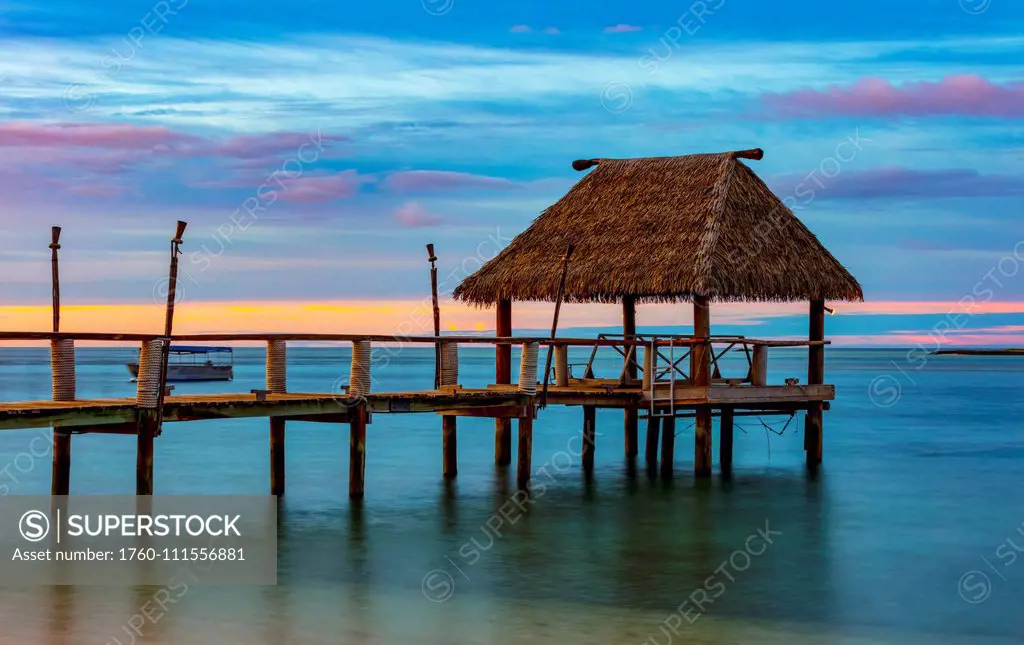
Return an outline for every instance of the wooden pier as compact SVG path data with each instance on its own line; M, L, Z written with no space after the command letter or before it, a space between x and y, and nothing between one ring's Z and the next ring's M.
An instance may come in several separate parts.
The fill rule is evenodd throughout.
M516 474L519 487L530 488L533 422L546 406L574 406L582 408L582 469L589 474L594 469L597 407L623 410L625 431L624 458L631 463L640 457L639 425L646 422L643 456L649 470L672 476L678 417L694 419L694 475L712 475L713 420L719 418L720 472L727 476L733 468L733 430L736 416L792 415L805 410L804 447L809 469L822 462L823 412L836 395L824 372L826 300L862 300L861 286L740 159L761 159L760 149L727 153L624 160L598 159L574 162L576 170L596 169L455 290L454 298L495 309L495 336L440 336L435 246L427 245L434 305L434 336L323 334L174 334L173 329L178 257L186 224L179 221L172 240L164 332L158 335L60 332L59 227L52 232L53 328L51 332L0 331L0 341L50 341L53 381L52 400L0 404L0 430L54 427L52 493L68 495L72 480L72 436L84 433L134 434L137 441L137 494L154 493L153 468L164 423L251 417L269 418L270 493L281 496L286 490L285 454L288 422L349 424L349 496L363 498L367 450L387 450L367 429L376 414L440 414L441 471L446 479L458 477L458 416L495 418L495 466L512 464L512 420L517 420ZM175 396L167 390L168 353L174 342L265 342L266 388L246 394ZM713 301L808 301L807 340L766 340L711 334ZM75 342L137 343L141 349L135 398L83 400L75 392ZM289 342L351 343L348 385L334 392L292 392L287 381L287 347ZM398 343L435 347L435 379L416 391L373 392L373 348ZM624 333L587 338L557 338L558 313L562 302L621 303ZM692 334L638 334L637 304L681 301L692 304ZM495 381L483 388L464 388L459 383L459 346L488 345L495 349ZM552 301L556 307L550 337L516 337L513 333L513 301ZM780 347L807 347L807 372L770 383L769 350ZM616 351L622 360L618 374L595 374L598 352ZM569 364L569 348L590 349L586 365ZM731 352L746 358L737 374L723 357ZM521 347L518 378L513 379L512 348ZM548 351L544 369L538 369L541 349Z

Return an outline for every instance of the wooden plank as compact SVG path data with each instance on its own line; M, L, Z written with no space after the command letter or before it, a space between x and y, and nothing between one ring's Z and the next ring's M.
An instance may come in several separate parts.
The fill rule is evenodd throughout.
M498 419L503 418L508 419L519 418L527 413L528 406L517 406L504 405L502 406L483 406L465 409L455 410L446 410L438 412L439 415L458 417L475 417L494 418Z

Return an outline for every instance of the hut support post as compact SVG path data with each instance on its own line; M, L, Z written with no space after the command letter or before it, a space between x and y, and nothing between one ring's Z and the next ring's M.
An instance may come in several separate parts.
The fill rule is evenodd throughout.
M512 444L511 439L511 418L496 418L495 423L495 464L505 467L511 463ZM511 345L496 345L496 384L511 384ZM501 337L510 337L512 333L512 300L502 299L497 302L496 327L496 336Z
M638 453L638 416L636 407L629 407L624 410L624 446L627 459L634 459ZM633 340L636 333L636 316L635 299L631 296L624 296L622 301L623 313L623 335L628 340ZM629 380L635 380L637 376L637 366L635 356L635 350L627 345L624 349L627 357L626 362L625 377Z
M805 420L805 441L806 457L808 466L813 468L822 462L823 440L823 422L822 405L819 403L810 405ZM823 299L810 300L809 320L809 341L824 341L824 324L825 304ZM808 384L813 385L824 383L824 346L819 344L808 347Z
M727 476L731 474L733 458L734 422L734 410L731 408L722 408L720 418L720 468L723 475Z
M661 417L650 415L648 419L646 434L645 453L645 460L649 469L656 468L658 457L660 426Z
M709 301L706 296L694 296L694 333L695 339L702 342L693 346L691 355L694 384L700 387L708 387L710 383L710 314ZM695 412L695 458L694 467L696 476L701 477L711 476L712 442L712 409L705 405L697 408Z
M136 404L138 408L137 437L136 494L144 496L153 494L153 460L154 440L160 424L160 418L158 406L160 402L160 390L163 382L162 373L162 364L163 340L151 340L142 343L139 355L139 369L137 379L137 387Z
M531 475L533 415L531 406L529 413L525 416L519 418L518 425L517 485L520 490L528 490Z
M457 458L457 417L452 415L443 415L442 420L443 448L443 474L444 478L449 479L455 478L458 473Z
M270 481L271 494L277 496L283 495L285 491L285 444L286 422L283 418L270 417ZM283 394L287 392L286 360L286 342L278 340L267 341L266 353L265 380L266 390L272 394Z
M590 473L593 471L595 450L596 432L596 408L593 406L583 406L583 412L582 455L582 465L585 473Z
M660 469L662 478L670 478L673 473L675 430L675 417L670 416L663 419L662 428L662 448Z

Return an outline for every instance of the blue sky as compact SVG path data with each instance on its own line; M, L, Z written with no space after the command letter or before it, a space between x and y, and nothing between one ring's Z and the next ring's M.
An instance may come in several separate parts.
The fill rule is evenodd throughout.
M63 225L69 303L147 302L166 265L165 244L176 218L190 221L183 266L191 279L187 297L196 301L416 299L424 295L424 242L437 243L442 271L458 271L490 238L514 235L580 178L568 165L576 158L685 154L762 147L766 158L751 164L862 283L869 302L958 303L981 282L999 278L991 302L1024 303L1024 280L1010 274L1024 231L1020 218L1024 184L1024 5L1010 0L930 0L843 2L712 0L691 3L590 1L487 3L464 0L383 0L371 3L166 0L87 2L0 1L0 27L8 54L0 64L0 182L5 192L0 268L7 274L0 304L43 304L48 300L46 228ZM926 332L945 314L930 305L911 317L906 306L850 318L840 326L853 336L892 333L895 341ZM970 325L978 330L1013 328L1015 312L977 310ZM792 321L772 317L768 328L785 334Z

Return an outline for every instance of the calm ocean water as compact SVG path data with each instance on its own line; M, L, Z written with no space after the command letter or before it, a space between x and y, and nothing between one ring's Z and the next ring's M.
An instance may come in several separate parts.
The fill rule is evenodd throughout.
M450 488L441 480L440 419L430 415L376 415L367 435L366 500L360 508L347 501L348 426L292 423L287 430L288 492L280 507L279 585L261 588L191 587L163 611L139 618L155 587L0 588L0 644L70 643L377 644L562 643L1018 643L1024 633L1024 560L1018 563L1013 544L1024 546L1024 506L1020 494L1024 433L1020 419L1024 388L1022 358L906 357L906 352L828 349L827 380L837 386L837 400L826 414L824 468L814 479L804 473L800 415L780 436L750 417L737 419L734 479L692 479L692 429L686 420L677 425L676 476L670 483L629 472L624 461L621 411L599 411L595 477L586 483L577 458L580 408L547 408L535 425L533 467L546 466L543 494L496 529L495 513L514 495L514 474L493 466L493 420L459 419L459 478ZM156 444L155 486L157 494L265 494L269 487L266 419L169 424ZM134 490L134 438L79 435L73 445L72 494L131 494ZM0 466L11 495L49 492L50 457L25 458L37 430L0 432ZM6 401L49 398L47 349L0 349L0 397ZM133 349L78 349L80 397L131 396L135 390L123 365ZM289 390L325 391L348 370L348 349L289 349ZM406 348L375 369L375 390L424 388L432 381L432 351ZM236 380L228 384L178 384L177 393L252 389L263 385L263 351L236 350ZM483 385L493 374L493 352L464 349L461 358L462 385ZM770 378L806 377L804 353L774 351ZM610 356L603 361L604 375L617 371ZM711 605L695 589L714 589ZM769 528L770 544L757 534Z

